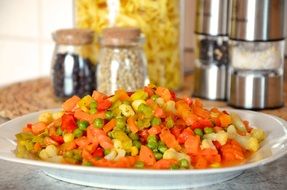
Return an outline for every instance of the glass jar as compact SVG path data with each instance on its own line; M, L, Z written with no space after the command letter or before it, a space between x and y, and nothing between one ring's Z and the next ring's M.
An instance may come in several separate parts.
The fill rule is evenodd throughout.
M140 30L136 28L108 28L103 31L103 36L100 41L100 45L99 62L97 69L97 89L102 92L110 95L114 93L117 89L121 88L127 91L131 92L143 87L149 83L146 70L146 60L144 52L142 47L143 43L143 39L140 35Z
M228 64L228 37L226 36L213 36L196 34L196 40L195 57L197 62L200 62L200 64L208 65L213 64L220 65L224 64Z
M75 0L75 18L76 26L82 28L90 28L100 35L104 28L117 26L118 27L139 27L145 36L146 42L144 46L144 50L147 57L148 67L148 73L151 83L162 86L174 89L178 89L182 84L182 73L180 51L180 35L181 31L180 14L180 2L184 2L179 0L158 1L150 0L140 1L142 0L102 0L98 1L92 0ZM86 50L91 59L96 59L97 53L95 54L89 53L91 49ZM98 52L98 45L93 46L95 52Z
M56 44L53 57L52 64L52 81L53 85L54 93L57 98L64 99L68 98L74 95L80 96L81 97L88 94L91 94L94 89L96 88L95 65L89 58L84 56L83 49L92 44L93 38L93 33L91 30L83 29L64 29L62 30L58 30L53 33L53 38Z
M254 71L252 72L259 71L275 71L279 73L283 73L284 57L284 40L276 41L255 42L230 40L230 50L231 62L230 62L232 69L246 71Z

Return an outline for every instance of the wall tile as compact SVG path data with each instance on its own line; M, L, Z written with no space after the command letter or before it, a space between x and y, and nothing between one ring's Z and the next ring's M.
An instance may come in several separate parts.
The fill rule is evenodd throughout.
M41 46L41 50L40 48L41 54L41 61L40 73L41 75L50 76L51 68L51 64L54 48L54 43L50 42L52 43L42 43Z
M42 21L41 24L41 37L46 40L52 41L51 38L51 33L56 30L62 28L69 28L73 26L73 1L71 0L41 0L41 16L40 16Z
M8 83L34 78L39 76L39 57L38 44L31 42L22 42L7 40L0 40L0 48L1 46L0 55L0 86Z
M0 0L0 35L9 36L27 37L32 38L36 38L38 34L38 18L38 0Z

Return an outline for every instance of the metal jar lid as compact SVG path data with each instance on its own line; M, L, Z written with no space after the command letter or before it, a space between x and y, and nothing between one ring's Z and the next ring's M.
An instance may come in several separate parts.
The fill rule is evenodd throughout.
M244 40L249 41L262 41L277 40L284 39L284 11L286 8L286 0L231 0L230 12L231 18L229 32L229 37L232 39Z
M227 35L228 21L228 1L230 0L197 0L196 5L196 15L195 32L197 33L211 35Z

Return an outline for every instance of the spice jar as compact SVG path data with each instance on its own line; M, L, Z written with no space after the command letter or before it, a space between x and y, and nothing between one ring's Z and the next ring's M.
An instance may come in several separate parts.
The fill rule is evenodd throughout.
M232 106L248 109L256 109L273 108L282 106L284 102L283 93L283 85L284 79L283 75L284 69L284 24L286 24L284 18L285 4L287 1L277 0L231 0L231 19L229 31L230 45L229 49L230 55L228 94L228 104Z
M140 29L136 28L128 28L115 27L111 28L108 28L104 30L102 38L100 40L100 44L99 63L97 69L97 84L98 90L105 93L110 95L114 93L117 89L121 88L127 91L134 91L139 88L141 88L148 83L147 72L146 60L144 52L142 47L143 43L143 37L140 37Z
M93 33L91 30L83 29L63 29L55 31L52 36L56 44L52 64L52 79L54 91L55 96L61 99L65 99L73 95L77 95L81 97L87 94L91 94L96 86L95 68L95 64L91 62L89 58L85 57L82 52L83 48L90 46L93 40Z
M181 88L183 83L183 60L182 51L184 42L183 37L184 21L181 19L184 17L183 10L185 1L177 0L74 0L75 14L75 23L76 27L93 29L98 34L102 34L103 30L108 27L138 27L145 36L145 42L143 48L147 58L147 64L148 76L152 84L177 90ZM90 49L85 50L91 59L98 59L98 44L92 47L95 53L89 53Z
M197 0L196 15L195 35L196 39L195 48L195 57L194 80L194 96L214 100L218 99L222 100L226 99L226 90L228 55L227 19L228 20L227 14L228 12L228 0Z

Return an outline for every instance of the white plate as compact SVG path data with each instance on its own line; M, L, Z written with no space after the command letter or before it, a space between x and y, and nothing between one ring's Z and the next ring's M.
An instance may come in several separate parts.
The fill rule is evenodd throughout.
M287 122L277 117L257 112L226 109L228 111L232 111L237 113L243 118L251 122L251 125L260 127L268 134L267 139L263 142L261 147L258 151L246 164L232 167L215 169L189 170L146 170L105 168L78 166L51 163L40 161L16 158L13 152L16 146L15 139L15 134L19 133L25 124L32 121L36 121L40 112L29 114L10 121L0 126L0 159L34 166L42 169L49 176L68 182L90 186L117 189L172 189L196 187L222 182L233 178L241 174L244 170L260 166L271 162L283 156L287 151Z

